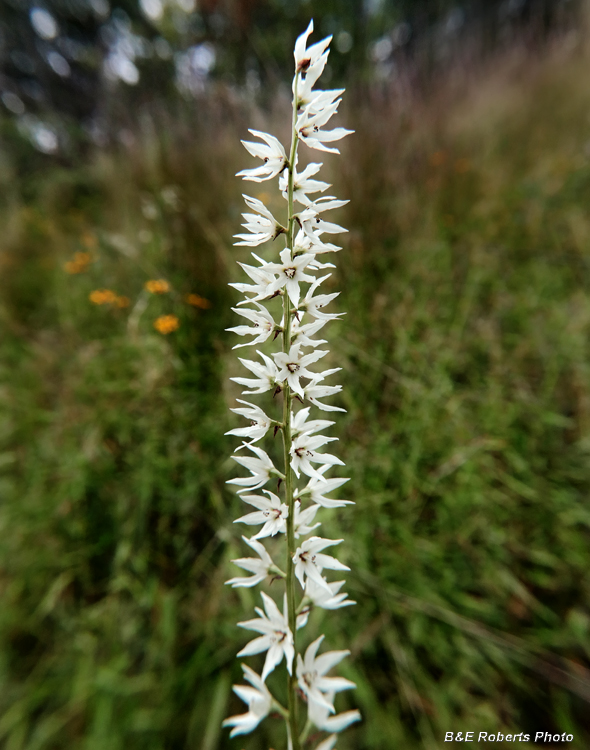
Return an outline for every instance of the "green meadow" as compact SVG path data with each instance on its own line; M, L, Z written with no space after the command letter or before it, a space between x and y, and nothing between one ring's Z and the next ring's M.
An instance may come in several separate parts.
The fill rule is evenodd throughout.
M573 733L572 749L590 744L590 179L590 92L587 51L564 43L534 58L511 54L461 80L440 80L421 96L381 89L349 89L341 122L357 132L344 143L342 158L324 158L335 195L351 199L336 219L349 228L326 291L342 291L332 308L347 315L324 330L344 389L335 402L347 409L331 428L350 479L339 494L357 505L320 515L323 536L344 539L338 557L352 568L345 588L358 605L333 613L313 613L306 637L325 632L330 649L351 648L341 671L359 687L338 697L337 709L360 708L364 719L339 739L340 750L442 749L446 731ZM259 594L223 586L238 571L230 561L247 553L234 519L246 511L226 481L237 473L230 456L238 441L223 434L240 423L229 411L241 391L228 379L239 372L234 335L224 330L240 322L230 308L240 299L227 282L244 280L237 264L249 255L231 242L239 228L243 185L233 174L252 163L239 144L250 126L284 135L289 104L279 96L268 113L218 92L194 106L150 118L117 149L88 154L74 165L29 153L9 122L2 122L0 221L0 747L12 750L282 750L283 722L269 717L254 734L230 741L221 720L245 709L230 687L242 677L236 653L250 638L235 623L250 617ZM167 280L169 292L146 292L147 280ZM164 316L177 327L166 334L153 325ZM267 182L251 194L273 201Z

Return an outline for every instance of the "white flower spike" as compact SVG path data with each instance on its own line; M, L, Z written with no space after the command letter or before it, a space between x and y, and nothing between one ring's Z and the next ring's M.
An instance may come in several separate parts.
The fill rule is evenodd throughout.
M265 346L265 352L257 350L258 359L238 359L250 375L231 378L249 398L238 402L231 411L245 421L225 433L243 439L232 458L250 475L227 480L250 510L234 521L254 529L252 538L241 537L256 555L232 561L247 573L226 582L235 588L265 584L282 595L283 611L267 593L261 593L264 607L255 609L256 617L237 624L258 634L237 655L264 659L261 675L244 665L245 684L233 688L249 710L224 721L233 736L252 732L270 712L280 715L286 723L286 738L281 745L289 750L334 750L338 733L360 719L358 710L335 713L335 693L355 687L349 680L326 674L349 653L346 649L317 655L323 635L305 649L303 630L313 608L331 611L354 605L343 590L345 581L329 582L325 574L328 570L347 571L348 567L324 551L343 542L314 536L321 523L315 518L327 510L353 505L352 501L329 497L349 479L327 475L344 462L323 448L338 439L324 434L335 422L318 417L317 411L345 411L327 400L341 391L341 385L325 385L327 378L342 368L319 369L318 362L328 355L329 336L324 332L330 322L342 318L343 312L324 310L339 294L323 285L331 276L322 269L336 267L323 259L324 254L340 252L341 247L324 239L348 230L331 220L328 212L344 207L348 201L325 195L331 185L318 177L323 164L312 161L299 170L299 148L304 146L330 153L339 153L333 144L353 131L327 125L338 109L344 89L318 90L314 88L327 63L331 36L309 44L313 21L295 43L290 146L288 150L273 134L250 129L253 140L241 141L250 155L262 162L237 174L253 184L276 179L277 198L286 202L285 214L273 213L260 198L243 196L249 211L244 213L244 231L236 236L236 245L253 247L279 239L280 251L264 250L264 257L251 253L257 264L238 263L248 278L230 285L244 297L232 309L242 320L227 331L245 338L233 347ZM280 671L284 661L288 694L287 709L277 701L265 683L269 674ZM307 706L307 724L300 726L295 708L303 699ZM320 741L309 734L317 729L330 735ZM295 490L294 481L305 474L308 483ZM251 402L250 397L266 394L266 404ZM264 547L272 539L273 558ZM264 486L273 479L272 491ZM282 439L272 442L280 430ZM296 660L296 678L291 677Z

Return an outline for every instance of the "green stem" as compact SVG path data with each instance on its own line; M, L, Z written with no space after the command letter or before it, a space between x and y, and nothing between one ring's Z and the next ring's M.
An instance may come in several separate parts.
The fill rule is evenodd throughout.
M283 416L283 431L285 487L285 502L288 507L287 530L287 554L286 583L288 623L293 636L295 654L297 650L295 581L293 557L295 552L293 479L290 455L292 445L291 424L292 394L289 384L285 382L284 389ZM294 232L294 172L298 141L296 131L297 109L297 78L296 78L293 100L292 129L292 138L288 170L288 212L287 245L293 258ZM293 674L288 677L288 689L289 731L292 742L292 750L300 750L298 723L299 703L297 692L297 682L294 663ZM284 324L282 342L283 352L288 352L291 344L291 309L289 297L285 289L283 296Z

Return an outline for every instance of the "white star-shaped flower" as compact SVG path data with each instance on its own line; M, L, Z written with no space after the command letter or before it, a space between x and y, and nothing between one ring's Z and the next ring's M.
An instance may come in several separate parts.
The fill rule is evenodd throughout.
M348 200L339 200L330 196L326 196L318 199L307 207L298 215L298 219L304 232L310 239L314 243L321 243L320 235L324 233L331 234L336 234L349 231L339 225L323 220L320 215L325 211L335 209L343 206L347 204Z
M238 283L230 283L229 285L238 291L243 294L253 294L255 297L247 298L239 302L237 307L264 299L270 295L267 288L275 281L275 276L261 268L256 267L241 263L238 263L241 267L254 282L254 284Z
M323 254L330 252L337 252L341 250L341 247L334 244L323 241L318 233L313 233L310 235L306 234L303 229L299 229L295 238L294 249L294 255L306 252L310 252L317 256ZM309 266L315 268L326 267L336 267L332 264L320 264L316 258Z
M347 411L343 408L325 404L318 399L338 393L342 390L342 385L330 386L323 386L318 384L324 377L315 377L304 389L304 398L306 399L323 411L339 411L343 412ZM280 373L278 377L280 378Z
M255 540L276 535L276 533L286 533L286 521L288 517L288 506L280 501L279 497L267 490L263 490L270 498L265 498L255 495L239 495L242 499L260 510L251 513L235 520L234 524L239 522L251 525L264 524L262 529L251 539ZM297 539L301 536L306 536L321 525L321 522L311 525L320 506L312 505L301 512L301 502L297 499L294 504L294 535Z
M262 490L268 496L267 498L256 495L241 495L241 499L258 509L255 513L250 513L235 520L234 523L243 523L249 525L255 525L264 524L262 528L252 539L261 539L269 536L273 536L279 532L284 532L286 520L288 516L288 506L280 501L279 497L273 493L267 490Z
M302 408L295 414L291 413L291 435L294 437L300 434L304 434L311 435L334 424L334 422L329 420L308 420L310 412L310 407Z
M313 317L319 320L325 320L325 321L337 319L346 313L326 313L322 311L325 306L339 295L339 292L328 294L321 294L314 296L316 291L322 282L332 275L328 274L318 279L310 286L306 295L300 303L298 309L303 312L307 312Z
M322 192L329 188L330 184L322 181L311 179L322 167L322 163L311 163L306 166L304 170L299 174L295 168L293 178L293 199L307 206L312 203L306 194L311 193ZM283 173L279 179L279 187L285 199L288 199L288 186L289 182L287 174Z
M277 328L273 318L264 306L255 301L254 303L259 310L232 308L234 312L250 321L253 325L252 326L242 325L226 329L226 331L233 332L240 336L249 335L255 336L255 338L245 343L234 345L233 350L241 347L260 344L267 340Z
M255 540L250 540L243 536L242 538L258 555L260 559L252 558L242 558L231 561L236 565L253 574L251 577L235 577L227 581L225 585L230 585L233 587L252 587L262 582L271 574L270 569L274 564L271 558L263 545L259 542Z
M301 536L306 536L321 525L321 521L311 525L320 506L318 505L312 505L301 511L301 502L297 499L294 504L294 535L297 540Z
M242 400L237 399L238 403L244 404L247 408L233 408L231 411L250 420L251 426L243 428L237 428L224 433L227 435L234 435L240 437L247 437L252 438L252 443L259 441L267 432L273 422L258 406Z
M301 346L315 347L327 343L327 340L320 340L311 338L322 329L328 321L324 320L316 320L306 324L302 325L298 322L295 316L291 323L291 343L297 343Z
M234 684L233 689L237 696L248 705L248 713L230 717L223 722L222 726L233 726L230 737L249 733L255 729L261 721L269 714L272 704L272 697L261 677L246 665L242 664L245 680L249 682L252 687Z
M329 583L326 580L326 586L320 586L309 577L306 582L305 595L314 605L323 609L333 610L356 604L356 602L348 599L345 592L339 593L340 588L344 585L344 581Z
M243 170L235 175L251 181L259 182L273 178L278 174L283 171L287 163L287 157L284 148L278 139L271 135L260 131L249 129L250 133L265 142L264 144L247 141L241 141L244 146L251 155L263 160L263 165L252 169Z
M301 76L297 86L298 106L298 114L307 109L309 116L322 112L344 93L345 89L323 90L312 90L317 78L313 81L313 75L308 74L316 71L309 71L307 75L303 80Z
M353 723L361 720L361 713L357 710L347 711L330 717L330 712L327 707L311 700L308 705L308 718L317 728L329 732L341 732ZM325 694L326 703L333 704L335 693L330 691Z
M305 32L297 38L294 49L294 53L296 72L304 72L317 63L326 53L326 51L333 37L329 36L307 48L307 41L309 36L313 31L313 20L311 20Z
M329 120L336 112L341 100L338 100L326 106L318 112L312 109L312 105L308 105L298 117L296 127L298 138L310 148L332 153L340 153L338 149L326 146L324 142L333 142L355 132L341 127L330 130L322 130Z
M234 245L256 246L270 240L274 239L286 230L278 223L270 211L264 205L261 201L244 194L244 200L251 209L257 212L256 214L246 213L242 214L246 221L241 225L251 234L238 234L233 236L242 241L234 243Z
M276 604L269 596L262 591L261 595L264 603L264 612L259 608L254 608L260 618L238 623L239 627L261 633L261 635L250 642L239 652L237 656L249 656L267 651L265 662L261 677L264 682L267 677L282 660L284 655L289 674L291 674L294 655L293 636L288 625L286 594L284 601L284 614L280 612Z
M271 476L284 477L281 473L277 471L267 453L257 446L246 443L242 445L247 448L258 456L257 458L246 456L233 456L231 458L251 472L251 477L245 477L228 480L226 483L240 486L245 489L238 490L238 493L248 490L255 490L260 488L269 480Z
M344 540L329 540L314 536L306 539L296 551L292 561L295 563L295 574L304 589L306 578L310 578L320 586L324 587L331 593L325 578L322 577L321 573L324 568L335 570L351 570L349 568L331 556L323 554L322 550L340 543Z
M298 654L296 671L299 686L308 699L308 704L313 703L324 708L330 713L336 713L333 704L328 701L326 694L332 695L336 692L356 687L354 683L344 678L338 677L325 677L326 673L342 660L346 656L350 654L348 650L328 652L316 658L317 651L325 636L322 635L307 647L304 659Z
M282 381L287 381L293 391L303 398L304 391L299 381L300 376L312 380L317 377L317 373L310 372L307 367L316 362L328 353L328 350L314 351L306 355L301 354L300 348L300 344L292 344L288 353L282 352L273 354L276 363L280 369L277 375L277 380Z
M314 477L320 481L326 481L324 477L312 466L312 462L329 465L345 465L342 461L334 455L327 453L319 453L317 449L338 438L315 435L302 434L296 437L293 441L290 453L291 457L291 467L298 479L301 472L310 477Z
M302 254L292 259L290 248L284 248L280 254L281 263L269 263L265 265L265 270L276 275L275 280L269 285L269 293L273 293L286 286L287 293L294 306L297 307L300 297L300 292L299 283L304 282L311 283L315 280L315 276L311 276L305 273L305 269L314 258L314 254Z
M250 390L243 391L243 394L252 395L263 393L269 390L274 389L282 383L282 378L279 378L279 371L275 364L271 359L261 352L257 350L257 352L264 361L264 365L254 361L239 358L240 362L255 375L258 376L255 379L251 378L233 377L229 379L243 386Z
M304 497L309 495L311 501L325 508L336 508L355 503L350 501L328 498L324 496L340 487L350 479L346 478L339 478L319 479L315 477L311 477L306 487L302 490L295 490L294 497ZM329 469L329 465L325 465L318 468L318 472L322 475Z

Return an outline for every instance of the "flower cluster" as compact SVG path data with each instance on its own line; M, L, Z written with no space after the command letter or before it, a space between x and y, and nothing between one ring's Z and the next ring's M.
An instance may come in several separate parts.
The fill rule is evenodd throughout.
M323 164L312 162L299 170L298 144L320 151L338 153L333 144L352 131L339 127L326 129L330 118L337 112L343 90L318 90L314 88L326 64L331 36L307 47L313 21L295 43L294 58L292 140L289 154L276 136L250 129L255 140L242 142L248 152L262 162L237 174L245 180L257 183L278 178L278 189L287 203L287 219L282 223L259 198L243 195L248 209L243 215L245 231L236 235L236 245L255 247L284 237L285 245L273 263L252 252L255 264L240 263L249 281L231 285L245 296L233 310L245 321L230 330L247 341L234 347L261 346L280 337L282 351L266 354L256 348L257 358L239 360L249 372L248 377L233 377L245 397L233 411L250 423L228 432L244 440L233 459L250 474L229 480L250 510L235 521L256 529L252 538L242 537L255 555L232 561L246 573L226 582L234 587L251 587L277 579L285 580L284 596L278 604L269 594L261 593L263 608L256 608L257 617L237 624L257 634L237 656L265 655L260 674L242 664L246 685L233 686L237 695L247 704L248 712L228 718L223 724L232 728L231 736L250 732L270 713L279 713L286 721L289 750L299 750L312 731L328 733L315 750L331 750L338 739L336 734L361 718L358 710L336 714L334 694L355 687L349 680L328 674L349 651L320 651L324 636L317 638L302 653L297 632L306 625L312 607L331 610L354 604L341 589L345 581L329 581L329 571L348 571L348 567L327 552L344 540L319 537L317 513L351 504L328 496L348 480L326 476L332 467L344 463L324 447L337 439L319 434L335 422L311 416L312 405L325 413L345 410L322 400L341 391L341 386L325 384L327 379L341 368L317 370L317 364L327 356L326 340L315 338L323 327L343 314L324 311L339 293L321 293L320 286L332 275L321 273L334 265L324 261L325 255L341 249L326 238L347 231L324 216L347 202L323 194L330 186L316 177ZM267 678L283 661L287 671L287 708L280 703L267 687ZM280 470L260 444L266 436L281 431L283 440L283 466ZM267 392L275 403L282 401L282 414L274 419L249 398ZM280 568L261 540L282 537L285 541L285 559ZM302 729L299 724L300 700L307 704L307 721ZM274 479L283 497L264 487ZM273 314L272 307L280 302L283 309Z
M145 282L144 287L144 292L139 295L132 310L129 320L132 328L136 328L140 318L148 305L149 295L163 295L173 291L169 282L163 279L153 279ZM130 297L122 296L109 289L95 289L88 296L90 302L95 305L113 308L128 308L131 304ZM175 314L162 314L154 319L153 326L160 334L167 335L177 330L180 326L180 319ZM210 301L194 293L190 293L185 296L185 301L192 306L204 310L209 309L212 305Z

